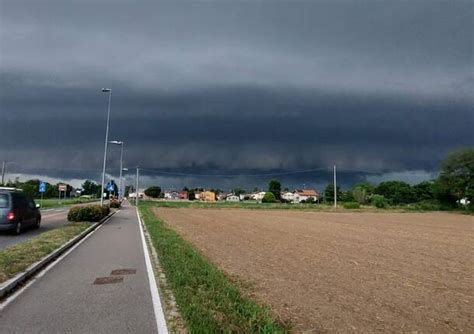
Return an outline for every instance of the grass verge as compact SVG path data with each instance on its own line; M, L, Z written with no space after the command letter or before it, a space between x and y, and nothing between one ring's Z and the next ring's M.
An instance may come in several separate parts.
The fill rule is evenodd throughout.
M154 245L159 255L160 262L166 274L170 286L175 296L180 311L191 333L225 333L229 332L248 333L266 333L285 332L287 328L274 319L269 308L259 305L254 301L242 294L236 284L231 281L222 271L208 261L187 242L182 239L176 232L169 228L151 212L152 205L141 202L140 211Z
M26 241L6 248L0 251L0 283L4 282L27 269L28 267L60 247L71 239L91 226L91 223L72 223L41 234Z
M83 199L78 198L74 199L65 199L61 200L57 199L43 199L43 202L41 208L43 209L59 207L72 205L76 204L80 204L94 202L99 200L97 199ZM40 199L35 199L36 204L38 204L42 203Z
M151 203L155 206L161 207L178 208L234 208L257 209L282 209L305 210L329 210L333 208L332 205L322 204L311 204L273 203L258 203L254 201L236 202L226 202L222 201L216 202L187 201L142 201L139 203Z

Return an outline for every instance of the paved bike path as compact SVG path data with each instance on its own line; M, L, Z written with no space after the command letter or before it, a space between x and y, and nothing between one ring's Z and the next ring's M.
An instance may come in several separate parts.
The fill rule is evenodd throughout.
M157 328L139 225L135 208L126 206L80 245L47 272L4 308L0 313L0 332L5 333L157 333ZM93 284L99 277L122 277L122 282L103 284ZM122 269L136 270L135 274L112 276L111 271Z

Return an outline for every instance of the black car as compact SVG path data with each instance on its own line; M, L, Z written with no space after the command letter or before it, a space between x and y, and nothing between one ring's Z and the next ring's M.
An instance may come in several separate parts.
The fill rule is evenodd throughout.
M35 204L34 200L26 194L13 188L0 188L0 231L12 231L16 234L20 234L25 228L30 227L39 228L41 223L41 214L39 210L39 205Z

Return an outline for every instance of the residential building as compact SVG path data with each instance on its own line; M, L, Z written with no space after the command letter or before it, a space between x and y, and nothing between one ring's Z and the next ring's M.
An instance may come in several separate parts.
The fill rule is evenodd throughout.
M199 198L201 201L205 201L210 202L216 201L216 194L214 192L208 191L203 191L202 193L201 191Z
M224 199L228 202L240 202L240 197L236 195L232 194L229 195Z

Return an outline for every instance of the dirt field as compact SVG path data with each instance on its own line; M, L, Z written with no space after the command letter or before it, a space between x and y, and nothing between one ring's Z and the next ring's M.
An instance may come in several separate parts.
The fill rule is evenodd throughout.
M248 210L240 209L175 209L155 208L155 213L193 244L207 257L230 275L234 275L253 285L253 296L260 302L270 305L276 314L291 322L297 330L320 332L373 332L377 331L438 333L447 332L459 332L474 333L474 217L445 213L345 213Z

